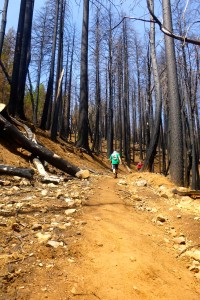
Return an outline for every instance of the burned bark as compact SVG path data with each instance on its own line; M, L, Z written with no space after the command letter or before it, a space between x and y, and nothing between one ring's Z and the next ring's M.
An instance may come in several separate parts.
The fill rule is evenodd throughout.
M13 167L6 165L0 165L0 174L10 175L15 176L24 177L28 179L32 179L32 178L34 174L34 170L30 168L23 168Z
M31 153L36 157L38 157L42 160L46 161L55 167L71 175L76 177L81 178L86 175L82 175L82 170L78 167L70 163L54 153L54 152L48 149L25 136L25 135L6 119L0 114L0 128L3 129L4 133L6 133L7 139L10 139L13 143L13 141ZM86 177L89 177L89 173L88 176Z

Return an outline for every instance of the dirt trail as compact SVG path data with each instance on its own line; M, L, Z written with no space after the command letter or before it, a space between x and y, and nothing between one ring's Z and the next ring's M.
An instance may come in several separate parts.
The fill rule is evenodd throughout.
M196 237L192 244L199 242L199 224L197 220L194 225L194 215L186 210L181 211L182 217L177 219L179 208L172 204L181 200L163 198L155 193L155 186L163 186L163 180L167 187L168 183L164 177L151 177L147 174L149 185L140 188L135 185L136 180L145 178L145 174L134 173L129 177L120 173L118 180L106 175L93 177L88 181L82 181L82 185L75 182L73 188L75 192L82 188L88 191L88 201L85 196L84 206L79 209L73 220L74 226L63 229L62 224L68 222L64 210L55 211L39 209L35 215L19 215L18 224L24 224L19 238L23 241L19 249L13 241L10 246L22 251L26 260L18 260L19 256L13 257L14 261L8 265L8 275L3 276L5 282L0 287L4 288L0 294L0 300L95 300L99 299L104 300L195 300L200 299L200 287L199 280L186 267L187 261L182 258L177 258L177 250L172 242L166 242L167 237L172 240L172 236L167 236L169 230L174 227L180 232L184 232L187 228L187 238ZM31 221L33 217L44 227L42 231L54 234L55 240L66 242L63 247L54 248L38 243L32 228ZM34 199L39 199L40 205L53 207L59 205L63 206L63 200L52 197L45 201L35 189L32 201L34 206ZM162 227L151 221L158 213L163 213L170 218L170 222L166 221ZM129 203L131 196L130 190L142 198ZM70 185L62 187L65 192L70 190ZM149 206L140 210L143 205ZM11 269L14 262L15 270ZM151 207L158 209L151 211ZM171 185L167 188L171 190Z
M131 206L125 206L121 198L118 193L119 187L116 180L109 177L98 182L98 186L88 204L84 209L83 218L87 223L84 228L83 232L83 236L78 245L79 253L78 262L72 265L70 277L72 281L71 290L73 296L66 299L92 300L95 299L110 300L163 299L191 300L200 299L200 289L194 277L176 257L174 252L163 243L163 228L155 227L145 213L136 211Z

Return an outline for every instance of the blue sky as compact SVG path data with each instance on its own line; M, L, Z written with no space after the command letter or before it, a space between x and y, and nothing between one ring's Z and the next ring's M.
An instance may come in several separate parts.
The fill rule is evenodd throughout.
M144 16L147 12L146 4L146 0L144 0L136 1L138 3L134 10L130 10L132 9L135 1L130 0L115 0L114 3L121 3L121 7L119 5L117 8L120 12L121 8L127 13L125 14L130 16L137 17L144 17ZM9 0L6 31L11 27L14 27L15 31L17 28L18 19L19 13L19 9L21 0ZM84 0L72 0L71 3L74 3L73 8L74 20L80 23L80 22L82 15L82 7L78 7L75 3L75 2L80 3L84 2L82 1ZM45 2L45 0L35 0L34 11L38 10ZM139 21L138 20L137 25L134 21L134 25L138 27L140 29L145 26ZM0 0L0 10L3 10L4 0Z

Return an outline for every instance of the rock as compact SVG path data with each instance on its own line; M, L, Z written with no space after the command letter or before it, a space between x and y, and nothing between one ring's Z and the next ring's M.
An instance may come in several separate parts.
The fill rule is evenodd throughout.
M79 192L75 191L77 192L72 192L71 195L72 198L75 199L79 198L80 196Z
M40 243L46 242L47 241L51 238L51 234L47 233L43 233L45 234L39 232L39 233L36 234L36 236L38 239Z
M22 178L18 176L14 176L13 179L16 181L20 181L21 179Z
M97 221L101 221L101 218L99 217L95 217L93 218Z
M74 175L80 179L86 179L90 177L90 174L88 170L81 170Z
M196 266L192 266L188 269L192 272L195 273L199 273L200 269L200 268Z
M96 245L99 247L103 247L103 243L99 242L96 242Z
M42 225L40 224L33 224L32 228L30 228L34 231L41 230L42 229Z
M147 186L147 181L145 180L139 180L135 182L136 186L141 187Z
M156 219L156 221L163 223L166 222L166 218L161 215L158 215Z
M68 215L74 214L76 211L76 209L67 209L69 210L65 210L65 214Z
M159 195L163 198L168 199L169 197L166 193L162 193Z
M6 181L1 181L2 185L5 186L10 186L11 185L11 181L5 180Z
M48 194L48 190L42 190L41 192L42 196L46 196Z
M194 249L195 250L191 250L184 253L186 254L183 255L188 256L199 262L200 262L200 250Z
M186 242L185 237L181 236L179 237L177 237L172 240L177 244L184 245L186 244Z
M56 187L58 186L53 183L49 183L48 186L50 188L58 188Z
M56 242L58 241L49 240L46 245L49 246L53 247L54 248L58 248L60 246L64 246L63 242Z
M73 200L71 198L67 197L66 199L65 197L65 202L68 203L69 203Z
M60 190L58 190L56 194L56 198L59 199L64 198L64 193Z
M86 225L87 223L87 221L80 221L80 225Z
M26 179L22 179L20 182L20 186L30 186L31 185L30 181L29 181Z
M131 196L133 197L133 200L138 201L142 201L143 200L140 196L136 194L136 195Z
M20 227L18 223L13 223L12 226L11 226L14 231L19 232L20 232Z
M124 180L119 180L118 185L127 185L127 182Z
M71 227L72 225L72 223L70 222L66 223L64 223L64 226L67 227Z

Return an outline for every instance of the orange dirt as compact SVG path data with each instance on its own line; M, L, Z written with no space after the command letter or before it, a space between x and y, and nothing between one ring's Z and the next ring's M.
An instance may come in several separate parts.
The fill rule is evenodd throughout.
M194 264L194 260L184 255L188 249L195 248L198 252L200 243L199 236L200 208L199 200L193 200L189 198L170 194L174 185L166 178L160 175L134 172L128 175L121 165L118 179L114 179L112 173L101 165L85 155L78 156L65 150L58 145L48 143L49 147L70 161L97 171L89 180L75 180L64 182L57 186L43 185L39 182L32 185L18 185L10 179L12 184L0 187L1 196L0 231L1 244L0 249L0 261L1 265L0 274L0 300L67 300L71 299L86 300L141 300L145 299L152 300L195 300L200 299L200 282L198 269L200 264L195 259L196 270L190 267ZM80 205L76 204L76 212L71 216L66 215L66 197L72 198L77 197ZM37 233L51 235L51 240L61 243L58 247L47 247L47 241L39 242L36 237ZM6 150L0 157L4 163L15 162L14 154ZM147 180L147 186L138 186L137 181ZM185 243L175 242L181 237L185 237ZM19 158L21 166L27 164L23 158ZM21 211L16 215L16 207L20 207ZM106 158L104 162L109 167ZM1 175L0 180L6 180ZM49 193L44 197L44 191ZM47 143L43 137L43 142ZM162 216L163 220L159 221Z

